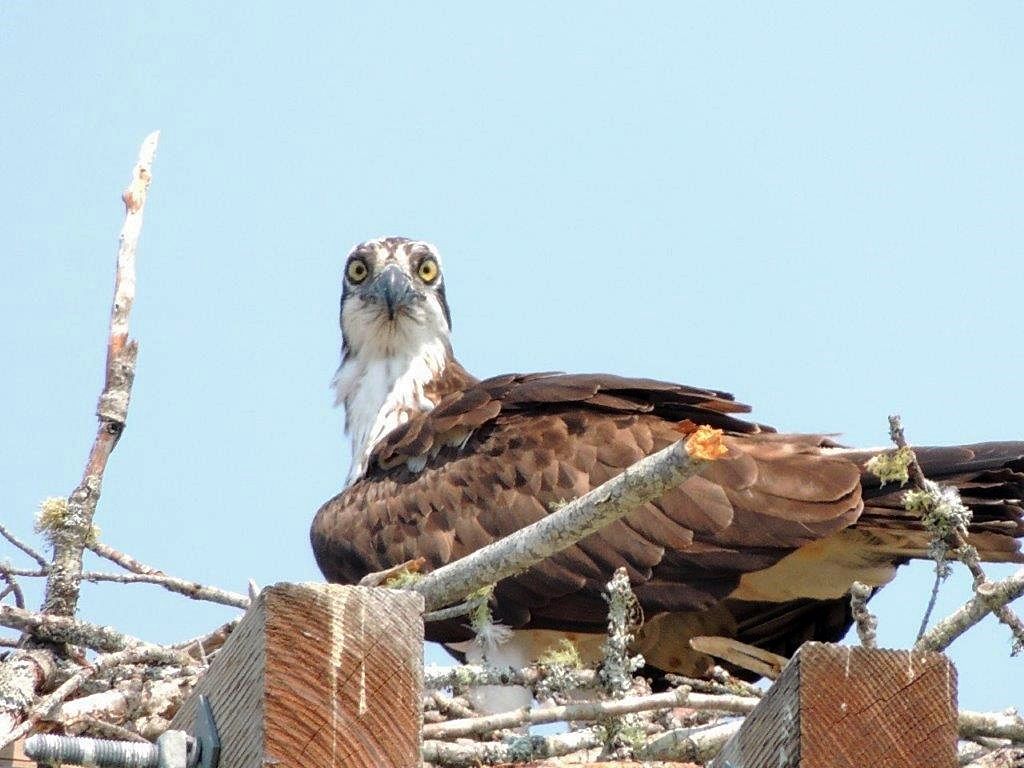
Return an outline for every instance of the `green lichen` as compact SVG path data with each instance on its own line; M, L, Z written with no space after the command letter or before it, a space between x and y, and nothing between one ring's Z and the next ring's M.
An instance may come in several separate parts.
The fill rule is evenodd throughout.
M68 516L68 497L49 497L41 502L35 520L35 532L48 537L55 531L62 529L66 524Z
M423 578L423 574L408 569L404 569L389 577L383 582L382 586L387 588L396 589L404 589L414 584Z
M889 482L898 482L900 486L905 485L909 480L909 467L914 459L914 454L909 447L904 446L895 451L876 455L867 462L866 469L877 477L883 486Z

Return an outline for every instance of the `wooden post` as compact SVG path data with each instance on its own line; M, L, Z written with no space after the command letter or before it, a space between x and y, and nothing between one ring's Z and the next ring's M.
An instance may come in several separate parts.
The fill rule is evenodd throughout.
M939 653L872 649L807 642L786 666L778 680L711 764L711 768L870 768L954 768L957 764L957 737L956 670L948 659Z
M34 760L30 760L24 753L24 740L20 739L9 744L0 751L0 768L36 768L36 764Z
M220 768L277 768L336 767L411 768L420 764L421 698L422 686L423 600L417 593L385 589L318 584L281 584L263 590L171 723L171 727L192 732L196 697L205 693L210 699L222 745Z

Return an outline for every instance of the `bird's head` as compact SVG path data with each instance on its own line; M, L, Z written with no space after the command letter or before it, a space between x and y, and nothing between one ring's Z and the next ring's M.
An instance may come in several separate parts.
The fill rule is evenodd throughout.
M411 352L426 343L448 342L451 324L439 254L434 246L425 242L398 237L387 237L367 241L356 246L349 254L344 267L340 314L344 354L384 356Z

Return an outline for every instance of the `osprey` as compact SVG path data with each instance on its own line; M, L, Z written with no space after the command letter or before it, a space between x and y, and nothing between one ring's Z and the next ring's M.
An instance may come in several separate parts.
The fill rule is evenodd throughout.
M492 663L526 664L559 638L570 635L585 651L598 647L606 628L605 585L617 567L625 567L645 618L635 644L653 670L700 676L715 662L688 644L695 635L728 637L789 657L804 640L838 641L850 626L849 591L854 580L880 588L908 558L927 557L929 538L918 519L902 508L899 489L883 488L864 468L874 451L842 449L821 435L781 434L736 416L750 409L725 392L651 380L601 374L515 373L478 381L454 358L450 341L451 322L438 250L426 242L390 237L358 244L345 263L341 301L342 359L334 383L353 449L347 487L317 511L310 534L319 569L332 582L355 583L367 574L422 557L430 570L462 557L547 515L551 510L605 482L636 461L680 439L676 425L684 419L724 430L729 455L674 489L555 556L496 586L494 617L512 629L511 639L492 648ZM973 512L969 539L986 560L1022 562L1018 539L1024 534L1024 441L917 450L927 476L958 488ZM427 638L473 653L470 629L459 621L427 624Z

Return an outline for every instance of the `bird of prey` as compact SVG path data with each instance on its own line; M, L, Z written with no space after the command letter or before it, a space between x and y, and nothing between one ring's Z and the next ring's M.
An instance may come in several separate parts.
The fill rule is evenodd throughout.
M341 301L342 359L334 383L352 445L352 466L345 489L321 507L312 523L311 542L320 569L331 582L356 583L367 574L423 557L429 570L454 561L549 514L554 508L604 483L641 458L680 439L676 425L684 420L724 430L729 454L679 486L564 551L496 585L493 615L514 631L495 662L525 664L562 636L572 636L583 648L601 641L608 611L601 593L616 568L625 567L645 619L635 643L652 670L700 676L715 662L689 645L693 636L724 636L789 657L804 640L838 641L850 626L849 591L854 580L880 588L908 558L928 557L929 537L920 520L903 509L900 488L884 487L864 469L874 451L842 449L821 435L783 434L738 416L750 410L727 393L653 380L602 374L526 373L477 380L454 358L450 339L451 320L439 252L427 242L389 236L357 245L345 260ZM993 443L917 450L924 472L934 480L957 487L973 513L969 540L988 561L1023 562L1018 539L1024 535L1024 442ZM462 620L427 625L428 638L456 647L473 636Z

